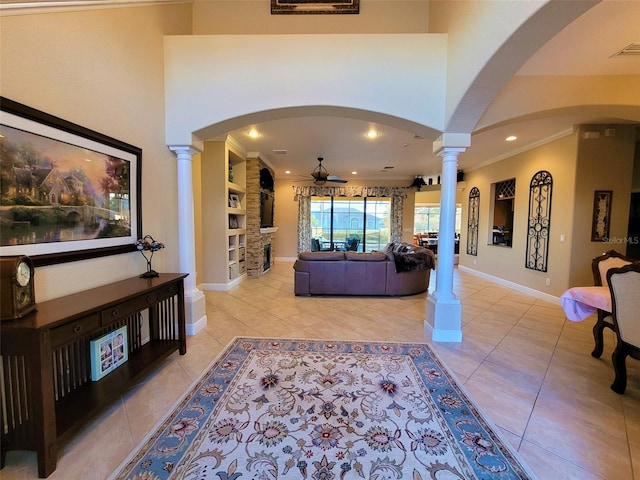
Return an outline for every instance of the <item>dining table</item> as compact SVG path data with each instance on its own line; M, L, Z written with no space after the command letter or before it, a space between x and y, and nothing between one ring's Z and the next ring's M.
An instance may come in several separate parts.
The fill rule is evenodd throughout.
M582 321L589 317L599 309L605 312L611 312L612 305L610 291L608 286L580 286L570 288L563 293L560 298L563 309L567 318L572 321Z

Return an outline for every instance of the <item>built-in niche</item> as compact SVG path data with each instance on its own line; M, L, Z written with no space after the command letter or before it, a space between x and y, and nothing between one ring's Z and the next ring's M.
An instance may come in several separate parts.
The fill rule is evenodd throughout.
M261 189L266 190L270 192L274 192L274 180L272 174L268 168L262 168L260 171L260 185Z
M274 227L274 182L272 174L268 168L261 168L260 173L260 228L267 228Z
M262 191L260 194L260 228L268 228L274 226L274 195L271 193Z
M489 244L510 247L512 246L513 230L514 207L516 188L516 179L514 178L492 184L492 195L493 201L491 205L490 219L492 219L492 226L489 239Z

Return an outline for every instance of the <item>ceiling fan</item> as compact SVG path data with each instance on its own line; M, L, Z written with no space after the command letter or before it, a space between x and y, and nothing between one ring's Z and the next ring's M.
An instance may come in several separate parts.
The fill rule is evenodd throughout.
M319 186L323 185L327 182L340 183L346 183L349 181L344 180L337 176L333 175L329 175L325 167L322 165L323 157L318 157L318 166L310 173L314 180L314 184Z

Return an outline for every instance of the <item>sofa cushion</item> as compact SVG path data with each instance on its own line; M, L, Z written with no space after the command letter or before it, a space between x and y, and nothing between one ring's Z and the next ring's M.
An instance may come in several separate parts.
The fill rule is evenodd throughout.
M345 261L345 253L341 251L328 251L326 252L302 252L298 255L300 260L315 261Z
M387 255L383 252L360 252L346 251L345 256L346 260L351 261L377 262L383 261L387 261Z

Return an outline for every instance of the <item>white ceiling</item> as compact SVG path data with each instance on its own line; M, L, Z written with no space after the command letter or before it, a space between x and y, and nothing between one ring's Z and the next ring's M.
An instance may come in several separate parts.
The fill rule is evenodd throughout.
M371 122L337 117L318 116L278 120L251 125L228 132L246 152L257 152L275 167L277 178L282 178L288 169L294 179L306 178L317 164L316 157L324 157L324 164L330 174L346 179L353 178L352 171L357 171L358 179L411 179L416 175L436 176L440 168L440 159L432 153L432 138L414 138L415 132L400 130ZM519 71L519 75L640 75L640 55L623 58L610 58L613 54L632 43L640 43L640 1L621 1L605 0L572 23L535 54ZM569 114L538 117L485 128L472 134L471 147L459 157L459 168L468 170L483 164L498 160L571 132L575 124L594 123L625 123L631 121L640 124L640 106L626 110L621 118L618 113L597 108L573 109ZM372 127L380 132L380 136L372 141L364 135ZM260 137L253 139L245 135L253 127L259 131ZM510 143L503 141L507 135L518 135L517 141ZM273 150L285 150L287 154L276 154Z

